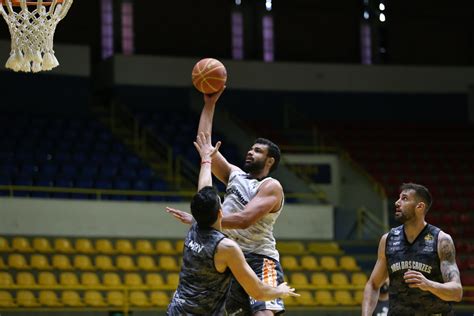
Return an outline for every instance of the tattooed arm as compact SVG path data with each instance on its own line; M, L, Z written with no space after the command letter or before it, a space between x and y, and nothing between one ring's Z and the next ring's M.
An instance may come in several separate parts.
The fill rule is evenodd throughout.
M455 257L455 247L451 236L443 232L440 231L438 243L438 252L440 259L440 268L443 276L444 284L436 291L431 292L444 300L455 301L461 301L463 292L460 278L460 274Z
M455 248L451 236L441 231L438 238L438 253L440 261L440 267L444 283L439 283L426 279L421 272L409 270L404 276L406 282L413 288L419 288L425 291L429 291L441 299L447 301L461 301L462 297L463 291L460 279L460 273L455 260Z

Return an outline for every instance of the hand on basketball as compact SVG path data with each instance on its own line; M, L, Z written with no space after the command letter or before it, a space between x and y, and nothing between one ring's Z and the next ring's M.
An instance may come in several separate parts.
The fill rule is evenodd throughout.
M182 222L182 223L191 225L193 221L193 219L192 215L186 212L176 209L170 207L166 207L166 212L170 213L172 215L177 219Z
M282 298L287 298L285 297L291 296L296 297L301 295L297 293L295 293L295 288L291 288L287 283L288 282L284 282L280 284L279 283L278 288L284 293L279 297Z
M214 104L216 103L223 92L225 90L226 86L224 85L220 90L214 93L210 94L204 94L204 100L205 104Z
M220 141L216 143L215 148L211 143L211 137L207 132L206 134L202 132L196 137L194 144L194 145L200 155L201 159L201 161L211 161L213 156L217 153L221 144L221 142Z
M408 271L404 273L404 279L410 288L418 288L424 291L425 291L429 290L431 281L429 280L420 272L412 270L408 270Z

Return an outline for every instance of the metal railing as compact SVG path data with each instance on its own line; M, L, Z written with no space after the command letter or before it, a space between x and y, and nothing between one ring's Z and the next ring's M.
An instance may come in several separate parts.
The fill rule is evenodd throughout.
M368 233L371 237L379 238L381 235L381 233L388 231L388 226L383 221L376 217L373 213L368 211L365 207L360 207L357 211L357 221L356 227L357 235L358 239L362 239L364 237L364 233Z
M149 191L127 190L106 189L92 188L75 188L55 187L33 186L4 185L0 186L0 191L4 191L8 192L8 196L13 197L15 196L14 192L31 192L54 193L88 194L94 196L97 200L101 200L104 195L114 195L137 196L160 197L177 197L190 198L197 192L193 191Z

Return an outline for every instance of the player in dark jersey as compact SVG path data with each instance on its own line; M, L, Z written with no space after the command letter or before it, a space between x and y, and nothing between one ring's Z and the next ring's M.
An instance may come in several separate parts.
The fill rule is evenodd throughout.
M167 311L167 315L173 316L210 315L220 316L225 314L224 310L226 297L230 288L232 273L248 294L261 300L268 300L290 296L299 296L285 282L276 287L267 285L260 281L247 263L242 251L236 242L226 237L221 231L222 211L219 197L216 190L212 187L211 166L211 158L218 150L220 143L216 144L215 149L211 144L210 136L202 133L196 140L195 145L201 157L201 166L198 185L198 192L193 198L191 204L191 211L196 222L191 226L186 238L179 284Z
M455 248L451 236L425 221L425 217L432 203L432 198L427 188L419 184L407 183L400 187L400 197L395 203L395 216L402 224L381 237L378 252L378 258L364 291L364 298L362 304L362 315L367 316L371 315L377 303L380 288L388 276L390 280L389 287L389 315L397 316L454 315L451 302L459 302L462 298L462 287L460 279L460 273L455 260Z
M388 288L389 283L388 278L384 283L381 288L380 288L378 301L373 313L372 316L387 316L388 312L389 305Z

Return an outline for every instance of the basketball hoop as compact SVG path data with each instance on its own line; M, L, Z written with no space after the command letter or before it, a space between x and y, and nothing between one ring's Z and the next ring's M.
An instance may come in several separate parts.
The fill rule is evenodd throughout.
M4 66L15 71L30 72L36 72L50 70L60 65L54 54L53 45L53 39L56 26L66 15L69 9L72 4L73 0L34 1L18 0L0 0L0 12L8 25L11 36L11 49L10 56Z

